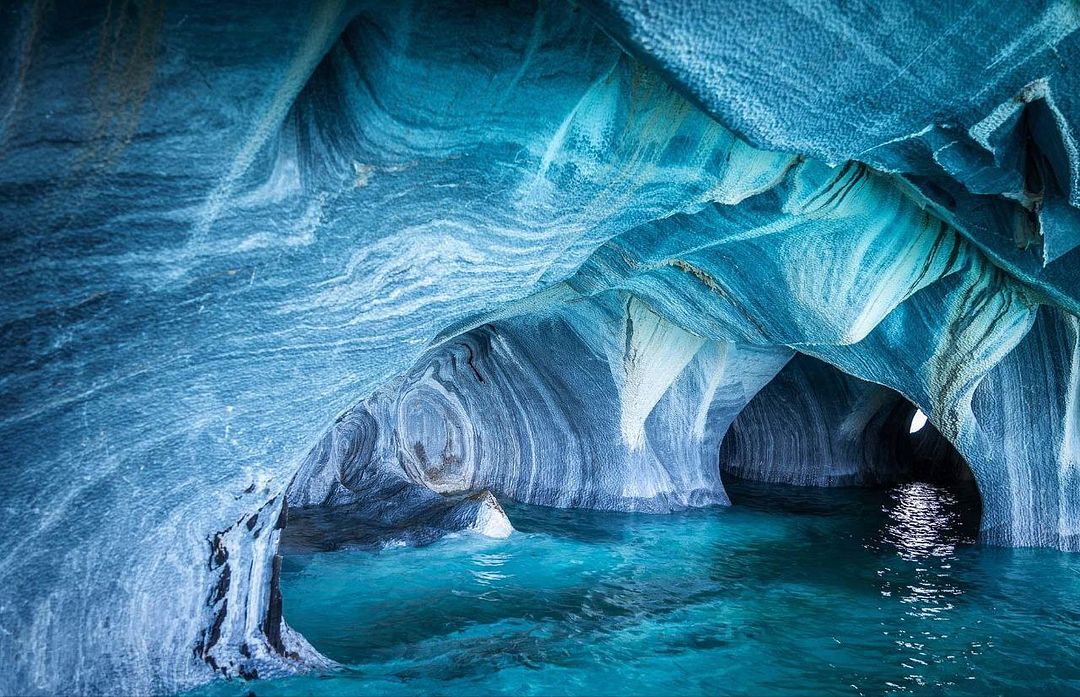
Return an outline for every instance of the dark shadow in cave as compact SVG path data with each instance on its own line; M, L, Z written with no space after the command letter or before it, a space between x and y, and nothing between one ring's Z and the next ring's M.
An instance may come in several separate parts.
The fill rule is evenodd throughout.
M976 536L981 512L981 502L976 481L966 461L915 405L892 389L852 377L829 364L799 353L748 405L734 421L720 448L720 470L733 505L797 514L830 515L844 498L828 494L827 489L849 487L874 488L903 496L908 484L922 484L941 491L951 498L963 519L963 529ZM862 505L865 499L853 498L853 505Z

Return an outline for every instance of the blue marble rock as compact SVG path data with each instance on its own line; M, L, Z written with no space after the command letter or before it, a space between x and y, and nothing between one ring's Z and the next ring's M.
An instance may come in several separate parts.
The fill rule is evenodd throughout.
M970 467L983 497L983 539L1009 545L1080 546L1080 345L1080 160L1077 155L1080 17L1073 1L948 6L932 2L732 2L604 0L489 3L368 1L123 3L24 0L0 6L0 281L0 436L5 499L0 509L0 693L156 693L183 690L219 676L278 676L328 664L281 616L278 545L291 507L296 534L316 543L336 527L368 531L339 544L422 544L449 533L511 534L499 497L550 505L657 511L727 502L719 476L720 441L744 408L796 352L917 405ZM822 391L822 412L850 418L859 405Z
M369 525L388 519L388 505L397 517L414 506L402 503L401 485L415 488L438 507L444 494L489 490L500 497L546 506L658 512L727 502L716 461L720 441L732 420L791 357L791 350L779 347L758 347L704 340L664 320L631 296L620 292L588 300L562 291L560 303L490 323L442 341L405 373L352 410L305 461L288 491L292 510L314 507L345 509L355 521L363 508ZM401 525L394 525L386 542L396 542Z

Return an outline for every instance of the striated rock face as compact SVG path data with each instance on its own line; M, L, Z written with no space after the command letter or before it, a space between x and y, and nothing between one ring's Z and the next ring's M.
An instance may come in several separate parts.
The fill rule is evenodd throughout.
M985 463L982 476L977 476L984 503L982 526L985 539L996 543L1053 546L1074 551L1080 550L1080 493L1078 475L1080 464L1080 329L1076 316L1044 306L1026 337L985 376L972 395L971 407L972 417L956 442L958 449L973 465Z
M451 531L510 534L498 496L553 505L659 511L726 501L719 479L720 442L732 421L796 351L842 371L823 382L801 357L761 399L791 409L787 386L809 382L826 421L857 423L880 384L922 409L970 467L983 496L983 538L994 543L1078 548L1080 242L1077 129L1080 34L1072 1L946 8L930 2L589 3L323 2L25 2L0 8L0 214L0 434L5 500L0 509L0 693L153 693L180 690L219 675L288 673L323 661L281 621L275 558L287 499L300 542L352 529L333 544L423 543ZM752 465L800 482L822 481L755 454ZM736 429L774 428L753 406ZM847 473L846 456L832 436L818 441Z

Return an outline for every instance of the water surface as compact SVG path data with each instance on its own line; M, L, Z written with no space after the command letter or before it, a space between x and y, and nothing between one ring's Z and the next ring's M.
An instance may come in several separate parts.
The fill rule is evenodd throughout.
M915 482L884 490L818 490L729 482L734 506L660 516L559 510L513 505L506 509L518 532L505 541L460 536L420 549L354 550L285 556L282 579L286 620L325 654L345 665L340 671L275 681L217 683L203 691L215 694L511 694L515 695L608 694L920 694L935 695L1080 693L1080 556L1044 550L994 548L971 544L977 529L977 494Z

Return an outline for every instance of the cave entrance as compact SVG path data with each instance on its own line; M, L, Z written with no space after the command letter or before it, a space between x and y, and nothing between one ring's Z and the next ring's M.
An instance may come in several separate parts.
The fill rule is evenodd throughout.
M732 503L777 510L806 510L835 504L823 490L838 488L878 489L904 505L920 503L940 509L945 501L965 533L977 533L981 503L975 479L965 460L919 408L893 389L855 378L818 359L799 353L748 405L735 420L721 444L720 467ZM933 525L932 515L925 522Z
M917 409L911 420L911 423L909 429L909 433L912 434L916 433L922 429L926 425L928 418L922 411L921 409Z

